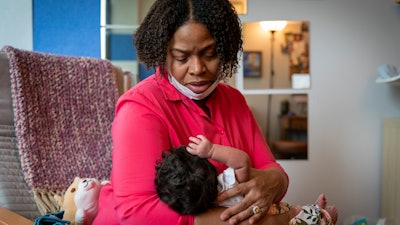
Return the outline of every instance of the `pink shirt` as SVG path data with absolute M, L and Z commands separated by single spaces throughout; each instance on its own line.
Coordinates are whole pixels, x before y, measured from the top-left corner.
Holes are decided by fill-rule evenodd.
M 248 153 L 253 168 L 263 169 L 272 167 L 276 167 L 284 171 L 274 158 L 242 94 L 237 90 L 226 84 L 220 84 L 210 96 L 207 102 L 211 115 L 211 119 L 194 102 L 183 95 L 173 87 L 165 76 L 161 80 L 158 69 L 156 74 L 142 81 L 122 96 L 117 103 L 116 114 L 112 128 L 113 148 L 113 164 L 111 176 L 111 183 L 103 187 L 100 195 L 98 215 L 93 225 L 106 224 L 110 225 L 117 224 L 150 224 L 164 225 L 189 224 L 194 224 L 194 216 L 188 215 L 179 215 L 158 199 L 154 183 L 156 161 L 160 160 L 162 151 L 188 144 L 189 136 L 204 135 L 213 143 L 235 147 Z M 224 164 L 212 161 L 220 174 L 226 168 Z

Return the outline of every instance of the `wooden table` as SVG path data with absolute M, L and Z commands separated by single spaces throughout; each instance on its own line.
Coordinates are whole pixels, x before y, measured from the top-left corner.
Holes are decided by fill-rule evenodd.
M 0 206 L 0 225 L 33 225 L 34 223 L 34 222 L 13 212 L 5 208 Z

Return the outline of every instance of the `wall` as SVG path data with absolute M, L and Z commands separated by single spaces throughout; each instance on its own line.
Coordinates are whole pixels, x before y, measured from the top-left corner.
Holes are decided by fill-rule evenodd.
M 242 21 L 277 20 L 310 20 L 310 43 L 312 86 L 309 95 L 309 161 L 280 161 L 290 175 L 290 188 L 284 200 L 293 203 L 304 203 L 313 201 L 321 192 L 326 193 L 328 200 L 338 207 L 340 215 L 339 225 L 347 217 L 354 215 L 363 215 L 375 219 L 380 215 L 380 195 L 382 144 L 382 119 L 386 117 L 400 117 L 400 87 L 394 88 L 389 85 L 375 83 L 378 66 L 384 63 L 400 65 L 400 48 L 398 44 L 398 38 L 400 34 L 400 6 L 395 6 L 392 0 L 248 0 L 248 14 L 241 16 Z
M 297 204 L 312 202 L 322 192 L 326 193 L 329 201 L 338 207 L 340 215 L 340 225 L 344 218 L 353 215 L 364 215 L 373 218 L 379 217 L 380 207 L 380 198 L 382 135 L 382 119 L 386 117 L 400 117 L 400 88 L 394 88 L 388 85 L 375 83 L 377 66 L 386 63 L 400 65 L 400 47 L 397 40 L 400 35 L 400 7 L 395 6 L 392 0 L 248 0 L 248 14 L 241 17 L 243 21 L 273 20 L 280 19 L 310 20 L 312 88 L 309 93 L 309 161 L 281 161 L 290 176 L 290 187 L 285 200 Z M 2 1 L 0 11 L 4 17 L 0 23 L 0 45 L 11 44 L 17 47 L 29 49 L 32 44 L 31 21 L 30 0 L 22 1 Z
M 100 58 L 100 0 L 87 0 L 83 1 L 77 0 L 62 1 L 46 0 L 39 1 L 33 1 L 33 38 L 34 50 L 36 51 L 53 53 L 65 55 L 80 56 L 86 56 Z
M 33 50 L 33 42 L 32 35 L 33 31 L 32 22 L 32 0 L 28 0 L 8 1 L 3 0 L 0 4 L 0 13 L 1 17 L 0 24 L 0 50 L 4 45 L 9 45 L 23 49 L 29 50 Z
M 0 48 L 6 45 L 28 50 L 33 50 L 70 55 L 100 57 L 100 5 L 98 0 L 94 0 L 82 2 L 72 1 L 51 1 L 47 0 L 35 1 L 35 7 L 32 0 L 20 0 L 16 1 L 1 1 L 0 6 L 0 13 L 3 17 L 0 21 Z M 41 13 L 36 13 L 35 21 L 33 18 L 35 10 Z M 80 18 L 85 18 L 83 23 Z M 68 11 L 71 7 L 73 10 Z M 60 23 L 66 21 L 68 23 Z M 73 45 L 68 43 L 74 43 Z

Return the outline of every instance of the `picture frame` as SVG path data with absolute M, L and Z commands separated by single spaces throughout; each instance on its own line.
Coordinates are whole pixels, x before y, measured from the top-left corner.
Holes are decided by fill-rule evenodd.
M 244 51 L 243 54 L 243 73 L 244 77 L 261 77 L 262 73 L 262 52 L 260 51 Z
M 247 14 L 247 0 L 229 0 L 234 7 L 238 15 L 243 15 Z

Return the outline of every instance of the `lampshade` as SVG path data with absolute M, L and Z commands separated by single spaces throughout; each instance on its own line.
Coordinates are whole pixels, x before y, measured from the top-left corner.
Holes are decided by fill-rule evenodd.
M 283 29 L 287 25 L 287 21 L 261 21 L 260 24 L 263 29 L 267 31 L 279 31 Z

